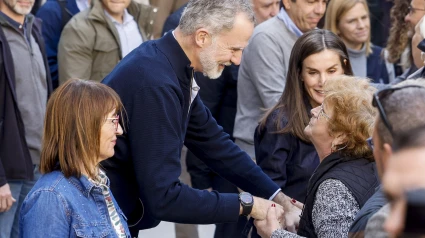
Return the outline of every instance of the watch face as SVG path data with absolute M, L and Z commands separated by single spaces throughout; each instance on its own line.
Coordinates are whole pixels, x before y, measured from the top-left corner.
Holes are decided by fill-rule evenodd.
M 249 204 L 253 202 L 253 198 L 252 195 L 251 195 L 247 193 L 242 193 L 240 196 L 241 201 L 244 203 Z

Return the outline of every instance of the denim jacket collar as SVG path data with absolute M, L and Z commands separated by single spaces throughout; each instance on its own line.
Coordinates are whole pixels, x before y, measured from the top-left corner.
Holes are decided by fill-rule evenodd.
M 79 178 L 72 176 L 68 178 L 69 182 L 71 183 L 84 194 L 84 196 L 88 197 L 94 187 L 98 187 L 95 183 L 91 182 L 85 175 L 81 175 L 81 177 Z M 109 187 L 110 185 L 109 178 L 106 185 Z

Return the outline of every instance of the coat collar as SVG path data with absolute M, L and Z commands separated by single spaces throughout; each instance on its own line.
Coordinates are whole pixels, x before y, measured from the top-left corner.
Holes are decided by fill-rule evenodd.
M 168 33 L 156 42 L 158 48 L 169 60 L 171 65 L 177 75 L 178 79 L 183 83 L 189 85 L 194 70 L 189 59 L 185 53 L 180 45 L 174 37 L 172 33 Z
M 0 25 L 9 25 L 17 29 L 18 29 L 19 25 L 21 25 L 21 24 L 15 21 L 2 12 L 0 12 Z M 34 15 L 33 15 L 30 13 L 25 16 L 24 24 L 28 26 L 33 24 L 35 19 Z
M 100 0 L 92 0 L 91 2 L 91 6 L 88 14 L 88 18 L 95 21 L 101 22 L 107 24 L 108 22 L 108 20 L 105 14 L 104 15 L 104 10 L 102 4 Z
M 119 37 L 118 32 L 115 27 L 112 21 L 105 15 L 104 10 L 104 9 L 100 0 L 92 0 L 91 3 L 91 7 L 88 13 L 88 19 L 92 19 L 91 20 L 100 22 L 107 25 L 109 29 L 111 29 L 112 32 L 118 43 L 119 41 Z M 130 4 L 127 9 L 128 13 L 133 16 L 139 28 L 140 33 L 142 36 L 143 41 L 146 41 L 147 39 L 145 32 L 142 29 L 140 19 L 141 9 L 141 5 L 131 0 Z
M 78 178 L 74 176 L 69 177 L 68 179 L 70 183 L 71 183 L 79 189 L 84 195 L 84 196 L 88 197 L 91 192 L 97 185 L 86 177 L 85 175 L 81 175 L 80 178 Z M 105 185 L 109 187 L 110 185 L 109 179 L 106 176 L 106 183 Z

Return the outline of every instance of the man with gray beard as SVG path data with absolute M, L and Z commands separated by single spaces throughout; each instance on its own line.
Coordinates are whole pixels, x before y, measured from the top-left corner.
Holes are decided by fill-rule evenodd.
M 273 183 L 249 157 L 234 144 L 218 125 L 197 95 L 200 89 L 196 82 L 195 70 L 212 79 L 221 75 L 226 64 L 240 64 L 242 51 L 246 46 L 254 28 L 254 14 L 249 0 L 191 0 L 184 11 L 178 27 L 172 32 L 158 40 L 145 42 L 125 57 L 103 81 L 117 92 L 121 97 L 126 113 L 122 121 L 125 129 L 124 137 L 118 138 L 115 156 L 103 164 L 111 181 L 111 188 L 120 206 L 126 215 L 134 217 L 139 199 L 143 202 L 144 214 L 141 220 L 150 218 L 158 222 L 150 221 L 152 227 L 162 220 L 182 223 L 203 224 L 236 222 L 239 215 L 250 215 L 257 219 L 264 219 L 268 208 L 272 203 L 269 199 L 284 206 L 287 229 L 294 230 L 301 211 L 292 205 L 289 198 L 282 193 L 277 185 Z M 181 171 L 180 162 L 181 151 L 183 144 L 208 166 L 220 175 L 245 191 L 252 193 L 230 194 L 220 193 L 216 191 L 198 190 L 189 187 L 178 180 Z M 146 229 L 150 226 L 141 221 Z M 136 224 L 132 229 L 138 228 Z
M 48 97 L 52 90 L 50 76 L 43 41 L 41 35 L 41 22 L 30 13 L 35 0 L 0 0 L 0 234 L 0 238 L 19 237 L 19 209 L 25 197 L 35 183 L 40 174 L 38 170 L 41 151 L 41 144 L 44 116 Z

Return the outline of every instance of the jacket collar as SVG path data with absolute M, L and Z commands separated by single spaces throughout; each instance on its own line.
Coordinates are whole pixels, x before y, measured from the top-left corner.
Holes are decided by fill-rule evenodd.
M 100 0 L 92 0 L 91 3 L 91 7 L 89 11 L 88 18 L 97 21 L 104 23 L 112 23 L 107 17 L 104 12 L 104 9 Z M 140 6 L 136 3 L 132 1 L 131 2 L 127 9 L 129 14 L 133 16 L 136 19 L 140 11 Z
M 88 18 L 92 20 L 104 23 L 106 23 L 108 22 L 107 18 L 104 13 L 104 10 L 102 4 L 100 0 L 92 0 L 91 2 L 91 6 L 88 14 Z
M 68 0 L 66 5 L 66 9 L 72 14 L 70 15 L 74 15 L 81 11 L 80 10 L 77 5 L 76 0 Z
M 118 32 L 112 21 L 105 15 L 104 9 L 100 0 L 92 0 L 91 3 L 91 7 L 88 13 L 88 19 L 106 24 L 113 34 L 115 39 L 119 44 L 119 37 Z M 145 40 L 146 42 L 147 38 L 145 32 L 143 31 L 141 27 L 141 23 L 139 22 L 141 11 L 141 5 L 131 0 L 130 4 L 127 9 L 128 13 L 133 17 L 137 24 L 139 28 L 140 33 L 144 42 Z
M 0 25 L 9 25 L 17 29 L 18 29 L 19 25 L 21 25 L 21 24 L 15 21 L 2 12 L 0 12 Z M 30 13 L 26 15 L 24 21 L 24 25 L 28 26 L 33 24 L 35 18 L 33 17 L 35 16 Z
M 157 41 L 157 46 L 160 51 L 168 58 L 171 65 L 179 80 L 183 83 L 189 85 L 194 70 L 189 59 L 171 32 L 169 32 L 164 36 Z
M 75 186 L 82 192 L 84 196 L 88 197 L 92 190 L 92 189 L 96 187 L 95 183 L 94 183 L 87 178 L 87 177 L 83 175 L 79 178 L 72 176 L 68 178 L 69 182 L 73 184 Z M 110 183 L 108 178 L 107 180 L 106 185 L 107 186 L 109 187 Z

